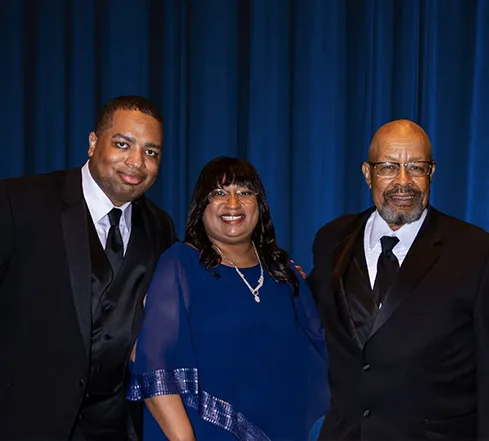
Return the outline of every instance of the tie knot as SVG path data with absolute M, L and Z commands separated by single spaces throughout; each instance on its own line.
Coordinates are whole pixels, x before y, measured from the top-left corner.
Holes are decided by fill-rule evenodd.
M 396 245 L 399 241 L 399 238 L 398 238 L 394 236 L 384 236 L 380 239 L 382 248 L 382 252 L 386 254 L 391 254 L 392 250 Z
M 117 208 L 113 208 L 108 214 L 109 219 L 110 223 L 110 226 L 119 226 L 120 220 L 122 214 L 122 210 Z

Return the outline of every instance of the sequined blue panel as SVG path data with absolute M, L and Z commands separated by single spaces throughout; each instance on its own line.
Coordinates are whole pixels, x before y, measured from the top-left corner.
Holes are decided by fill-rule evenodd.
M 181 397 L 186 406 L 196 409 L 200 413 L 201 418 L 207 421 L 233 433 L 239 441 L 270 441 L 270 439 L 256 426 L 243 415 L 235 410 L 231 404 L 213 396 L 204 391 L 199 391 L 199 395 L 185 395 Z
M 236 411 L 231 404 L 211 395 L 207 392 L 198 389 L 198 369 L 182 368 L 173 370 L 159 370 L 148 373 L 132 376 L 127 396 L 127 400 L 136 401 L 160 395 L 179 394 L 185 406 L 196 409 L 202 419 L 231 432 L 241 441 L 271 441 L 265 434 L 242 414 Z
M 178 368 L 180 369 L 168 370 L 162 369 L 147 373 L 131 376 L 128 392 L 126 398 L 131 401 L 137 401 L 159 395 L 180 394 L 198 394 L 198 374 L 197 369 L 187 368 Z

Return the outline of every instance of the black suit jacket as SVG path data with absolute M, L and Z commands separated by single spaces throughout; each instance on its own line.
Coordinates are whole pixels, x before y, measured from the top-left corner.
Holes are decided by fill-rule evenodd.
M 80 169 L 23 178 L 17 178 L 0 181 L 0 351 L 2 359 L 0 366 L 0 439 L 58 440 L 67 439 L 76 421 L 88 377 L 91 334 L 91 271 L 88 230 L 88 213 L 82 191 Z M 143 312 L 142 301 L 159 255 L 176 240 L 171 218 L 145 197 L 132 202 L 138 204 L 143 217 L 152 262 L 140 291 L 134 293 L 140 300 L 133 319 L 135 323 L 133 339 L 136 339 Z
M 318 231 L 314 244 L 314 268 L 307 280 L 318 300 L 325 328 L 330 365 L 331 406 L 321 431 L 320 440 L 408 440 L 431 439 L 489 440 L 489 236 L 483 230 L 430 209 L 417 237 L 403 263 L 389 295 L 376 318 L 364 348 L 355 341 L 353 326 L 342 282 L 355 242 L 364 232 L 365 223 L 373 209 L 357 215 L 347 215 L 332 221 Z

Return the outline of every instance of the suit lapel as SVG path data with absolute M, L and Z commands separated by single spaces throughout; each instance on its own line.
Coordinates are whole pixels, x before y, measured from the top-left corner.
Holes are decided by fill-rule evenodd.
M 146 266 L 146 274 L 142 285 L 146 288 L 137 290 L 134 294 L 138 297 L 137 304 L 138 306 L 135 311 L 133 323 L 133 330 L 137 333 L 140 328 L 143 316 L 143 302 L 148 286 L 153 274 L 154 268 L 159 257 L 158 250 L 158 244 L 161 240 L 159 233 L 159 228 L 155 228 L 155 226 L 151 219 L 150 213 L 144 196 L 133 202 L 133 230 L 131 234 L 131 239 L 130 244 L 135 254 L 144 252 L 144 258 L 138 258 L 139 263 Z M 135 230 L 134 226 L 141 226 Z M 127 252 L 131 251 L 130 247 Z
M 144 226 L 144 243 L 143 241 L 143 237 L 140 238 L 140 242 L 136 244 L 139 247 L 144 247 L 146 253 L 152 257 L 148 261 L 156 264 L 159 257 L 158 246 L 162 241 L 161 232 L 161 228 L 156 227 L 150 216 L 150 212 L 144 194 L 141 198 L 133 202 L 133 209 L 138 217 L 137 222 L 141 222 Z M 152 271 L 150 271 L 150 278 L 152 275 Z M 153 239 L 149 240 L 150 236 Z
M 437 214 L 436 210 L 430 207 L 426 218 L 398 273 L 395 281 L 383 305 L 378 314 L 370 332 L 369 338 L 371 338 L 387 321 L 435 263 L 439 257 L 441 252 L 441 236 L 437 227 Z
M 343 327 L 351 341 L 359 348 L 363 346 L 360 340 L 353 320 L 351 316 L 351 313 L 343 282 L 343 279 L 340 279 L 336 288 L 335 287 L 334 296 L 336 307 L 337 313 L 341 323 L 342 323 Z
M 339 318 L 344 328 L 349 336 L 358 347 L 362 346 L 359 340 L 351 315 L 344 287 L 343 277 L 348 266 L 352 259 L 355 245 L 361 234 L 363 234 L 366 221 L 374 209 L 370 209 L 361 214 L 354 220 L 341 241 L 335 249 L 333 255 L 333 262 L 335 262 L 333 269 L 333 284 L 334 296 Z
M 86 351 L 88 356 L 90 350 L 91 316 L 90 266 L 90 253 L 87 220 L 88 211 L 86 207 L 82 189 L 80 169 L 67 171 L 62 197 L 66 204 L 62 212 L 62 221 L 63 233 L 73 299 Z

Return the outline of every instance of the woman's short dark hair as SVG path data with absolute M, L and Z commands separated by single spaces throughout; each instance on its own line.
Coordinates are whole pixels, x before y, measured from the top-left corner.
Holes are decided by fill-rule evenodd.
M 205 209 L 209 203 L 208 196 L 213 190 L 233 184 L 247 188 L 257 193 L 257 200 L 259 215 L 258 222 L 251 236 L 264 267 L 276 282 L 288 283 L 292 285 L 294 294 L 298 292 L 299 280 L 290 266 L 288 254 L 277 245 L 274 226 L 271 217 L 262 181 L 253 165 L 244 159 L 225 157 L 218 157 L 207 163 L 201 172 L 194 189 L 193 197 L 191 202 L 186 225 L 185 241 L 196 247 L 200 252 L 200 262 L 207 269 L 213 268 L 221 263 L 221 257 L 212 244 L 205 230 L 203 219 Z

